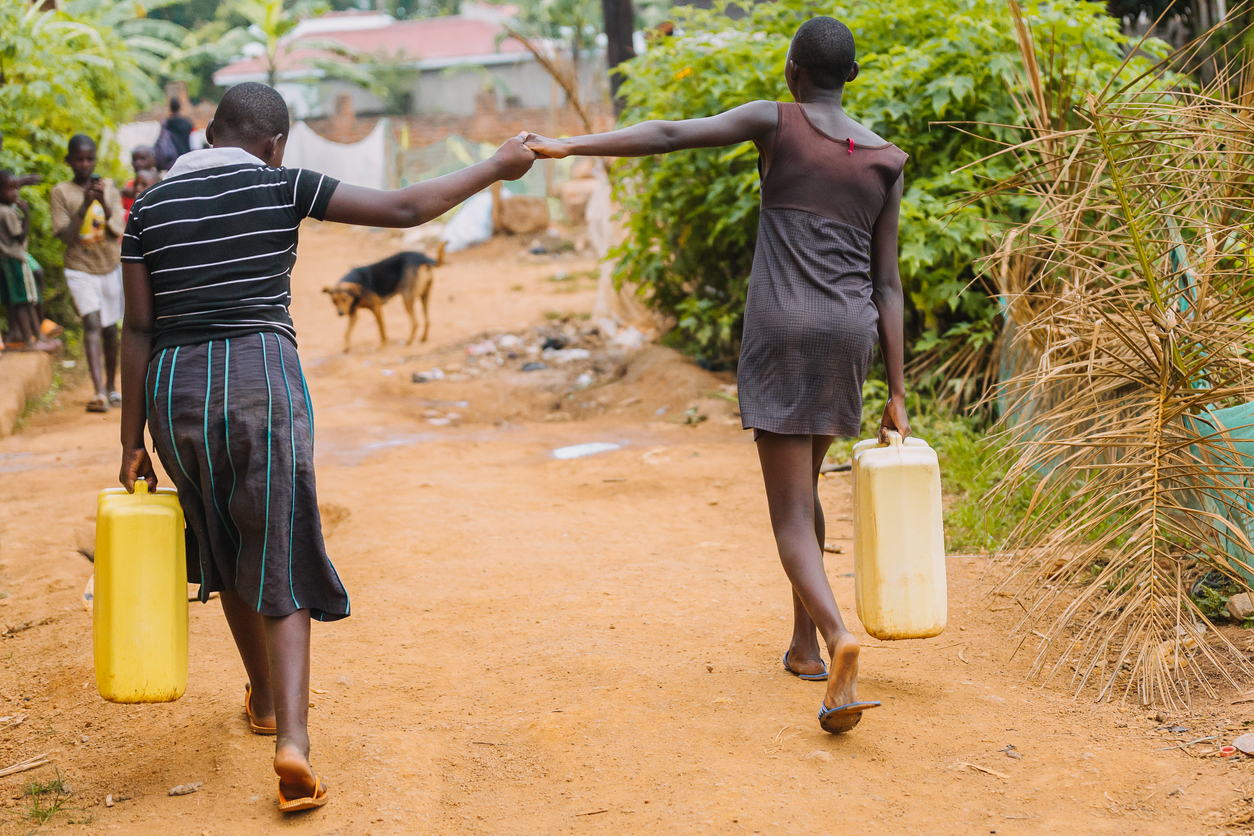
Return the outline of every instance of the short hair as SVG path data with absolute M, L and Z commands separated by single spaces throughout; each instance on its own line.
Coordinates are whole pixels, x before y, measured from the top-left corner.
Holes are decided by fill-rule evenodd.
M 136 146 L 131 149 L 131 153 L 132 157 L 138 154 L 147 154 L 155 157 L 155 151 L 153 147 L 141 144 Z
M 72 136 L 67 143 L 67 157 L 82 149 L 90 149 L 94 152 L 97 148 L 96 142 L 89 136 L 80 133 Z
M 181 108 L 181 100 L 177 97 L 172 97 L 169 103 L 169 107 L 172 112 L 179 112 Z
M 252 141 L 261 141 L 277 135 L 287 135 L 289 128 L 289 115 L 286 102 L 274 88 L 257 82 L 245 82 L 236 85 L 227 90 L 217 107 L 214 117 L 214 131 L 239 140 Z
M 799 27 L 791 42 L 790 57 L 797 66 L 806 69 L 814 83 L 821 88 L 834 89 L 844 85 L 857 59 L 853 35 L 845 24 L 831 17 L 820 16 L 809 19 Z
M 13 171 L 6 169 L 0 169 L 0 189 L 17 178 L 16 177 Z

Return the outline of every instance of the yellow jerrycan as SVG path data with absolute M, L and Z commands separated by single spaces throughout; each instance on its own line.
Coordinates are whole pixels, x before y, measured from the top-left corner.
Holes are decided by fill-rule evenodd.
M 120 703 L 162 702 L 177 700 L 186 690 L 188 667 L 188 612 L 183 513 L 174 490 L 160 488 L 149 494 L 146 481 L 138 480 L 133 495 L 120 487 L 103 490 L 98 496 L 93 607 L 95 672 L 99 692 L 104 699 Z
M 943 532 L 941 484 L 937 455 L 924 440 L 913 437 L 903 440 L 897 432 L 889 431 L 889 443 L 881 445 L 877 439 L 864 440 L 854 445 L 852 459 L 855 560 L 855 596 L 857 613 L 869 635 L 882 640 L 925 638 L 941 634 L 947 622 L 947 590 Z

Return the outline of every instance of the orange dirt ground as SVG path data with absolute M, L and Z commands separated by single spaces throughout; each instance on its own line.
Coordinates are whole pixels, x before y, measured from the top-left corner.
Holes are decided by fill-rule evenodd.
M 79 601 L 92 567 L 75 549 L 90 536 L 96 491 L 116 483 L 118 413 L 87 415 L 79 389 L 0 444 L 0 670 L 0 767 L 47 751 L 73 792 L 63 811 L 37 830 L 138 834 L 371 834 L 736 833 L 893 834 L 1215 834 L 1248 795 L 1252 765 L 1163 748 L 1218 733 L 1226 743 L 1254 713 L 1254 705 L 1196 700 L 1174 735 L 1140 709 L 1074 702 L 1064 684 L 1040 689 L 1023 679 L 1027 660 L 1009 660 L 1010 613 L 989 604 L 984 558 L 950 557 L 950 627 L 938 639 L 882 644 L 864 636 L 853 612 L 848 478 L 823 481 L 830 540 L 846 546 L 827 563 L 838 599 L 864 643 L 860 696 L 885 701 L 852 734 L 831 738 L 815 722 L 824 685 L 797 681 L 779 666 L 789 634 L 790 596 L 775 553 L 753 444 L 718 391 L 729 378 L 707 374 L 665 349 L 646 348 L 587 390 L 575 391 L 564 373 L 496 370 L 477 378 L 411 384 L 412 372 L 465 362 L 464 345 L 478 335 L 543 326 L 547 310 L 589 310 L 592 280 L 549 281 L 556 270 L 589 271 L 587 260 L 527 257 L 518 242 L 496 241 L 437 270 L 430 343 L 378 350 L 374 322 L 362 318 L 351 355 L 340 353 L 344 325 L 320 290 L 350 268 L 399 249 L 395 235 L 310 225 L 302 239 L 292 304 L 318 421 L 318 477 L 329 551 L 353 598 L 352 618 L 314 628 L 311 725 L 315 766 L 333 787 L 329 807 L 281 820 L 270 762 L 272 739 L 250 735 L 241 709 L 244 678 L 217 602 L 191 605 L 191 670 L 187 695 L 171 704 L 127 706 L 102 702 L 93 681 L 90 616 Z M 0 779 L 0 833 L 32 832 L 23 792 L 29 782 L 55 777 L 50 766 Z M 553 448 L 594 440 L 621 444 L 618 450 L 564 462 L 551 457 Z M 393 337 L 407 332 L 399 302 L 386 310 Z M 710 420 L 686 427 L 683 412 L 695 404 Z M 198 780 L 200 792 L 169 798 L 170 787 Z

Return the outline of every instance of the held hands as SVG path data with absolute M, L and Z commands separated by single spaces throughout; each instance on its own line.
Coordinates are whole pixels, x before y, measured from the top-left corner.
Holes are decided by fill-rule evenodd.
M 888 443 L 888 432 L 894 430 L 900 434 L 903 440 L 911 435 L 911 430 L 904 404 L 904 399 L 899 396 L 889 398 L 885 407 L 879 432 L 879 443 Z
M 569 155 L 563 146 L 563 142 L 527 132 L 524 139 L 526 147 L 533 151 L 538 158 L 551 159 L 562 159 Z
M 523 132 L 507 141 L 499 148 L 494 157 L 501 169 L 500 179 L 507 181 L 517 180 L 528 172 L 536 159 L 536 154 L 523 143 L 527 132 Z
M 119 479 L 128 492 L 133 493 L 135 484 L 140 479 L 147 480 L 149 493 L 155 491 L 158 481 L 149 454 L 143 447 L 124 449 Z

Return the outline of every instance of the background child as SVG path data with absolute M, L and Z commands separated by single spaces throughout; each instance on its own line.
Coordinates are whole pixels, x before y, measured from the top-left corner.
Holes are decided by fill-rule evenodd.
M 152 147 L 141 145 L 134 148 L 131 155 L 133 169 L 135 173 L 134 177 L 128 181 L 121 190 L 121 201 L 123 209 L 128 215 L 135 200 L 144 190 L 160 181 L 161 177 L 157 169 L 156 155 Z
M 64 255 L 65 279 L 84 324 L 84 347 L 96 395 L 87 405 L 88 412 L 104 412 L 122 402 L 115 385 L 118 350 L 117 323 L 122 319 L 123 305 L 120 265 L 120 242 L 126 219 L 118 190 L 113 182 L 94 175 L 97 153 L 95 141 L 82 133 L 69 139 L 65 161 L 73 171 L 73 180 L 55 185 L 50 194 L 50 212 L 54 234 L 67 245 Z
M 19 196 L 20 179 L 10 171 L 4 170 L 0 172 L 0 296 L 6 307 L 10 329 L 8 338 L 11 343 L 21 344 L 28 350 L 55 350 L 61 343 L 43 338 L 41 328 L 42 318 L 40 309 L 41 297 L 39 288 L 28 261 L 27 247 L 30 218 L 29 206 Z
M 790 672 L 829 682 L 819 717 L 823 729 L 836 734 L 851 729 L 876 702 L 858 702 L 856 692 L 859 645 L 844 625 L 823 566 L 824 521 L 816 488 L 820 467 L 834 437 L 858 434 L 861 418 L 861 393 L 878 336 L 891 394 L 881 422 L 881 440 L 893 429 L 908 436 L 902 364 L 903 302 L 897 263 L 897 233 L 905 154 L 849 117 L 841 106 L 844 84 L 858 77 L 854 40 L 847 26 L 827 16 L 805 22 L 795 33 L 784 69 L 787 86 L 796 103 L 753 102 L 713 117 L 675 122 L 648 122 L 611 133 L 558 140 L 529 135 L 526 144 L 541 156 L 558 158 L 570 155 L 641 156 L 751 141 L 758 147 L 762 205 L 757 243 L 746 305 L 738 384 L 743 427 L 754 429 L 777 547 L 793 589 L 794 627 L 784 664 Z M 830 674 L 824 670 L 815 635 L 817 625 L 832 661 Z
M 517 138 L 505 144 L 492 159 L 449 175 L 392 192 L 348 186 L 312 171 L 280 168 L 289 126 L 287 105 L 274 88 L 245 82 L 227 90 L 206 133 L 211 147 L 181 156 L 164 181 L 138 196 L 124 238 L 126 314 L 123 330 L 122 482 L 130 491 L 139 477 L 157 483 L 143 439 L 146 424 L 165 470 L 176 484 L 187 523 L 188 579 L 199 580 L 201 601 L 217 590 L 248 677 L 244 705 L 253 732 L 278 735 L 274 760 L 282 812 L 307 809 L 327 803 L 327 790 L 310 766 L 307 724 L 311 618 L 329 622 L 349 615 L 349 598 L 326 554 L 320 527 L 313 466 L 313 418 L 288 307 L 299 225 L 304 217 L 379 227 L 411 227 L 437 217 L 499 179 L 518 179 L 536 158 Z

